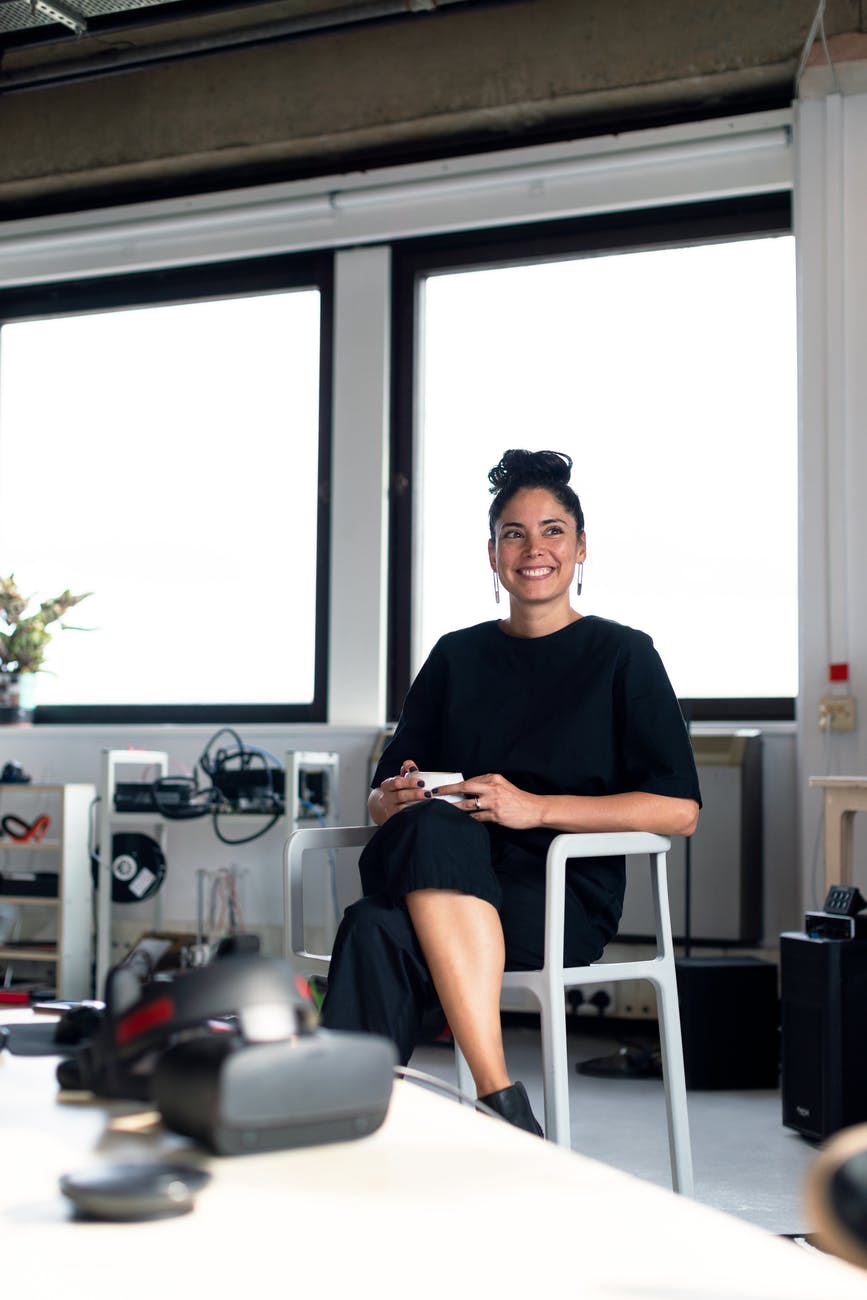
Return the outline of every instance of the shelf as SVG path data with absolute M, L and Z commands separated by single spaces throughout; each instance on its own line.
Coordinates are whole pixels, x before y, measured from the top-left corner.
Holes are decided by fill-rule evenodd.
M 211 809 L 197 817 L 172 817 L 152 810 L 137 812 L 111 812 L 111 821 L 120 823 L 149 822 L 163 824 L 181 822 L 193 823 L 197 821 L 205 821 L 213 818 L 215 810 Z M 224 810 L 217 808 L 216 813 L 220 820 L 232 818 L 242 820 L 252 818 L 268 818 L 276 814 L 283 817 L 285 810 L 243 810 Z M 0 841 L 0 847 L 5 842 Z
M 36 946 L 32 947 L 23 946 L 19 947 L 9 946 L 0 946 L 0 958 L 9 961 L 25 961 L 55 963 L 59 961 L 56 946 L 52 945 L 43 947 Z
M 51 794 L 55 795 L 64 787 L 60 785 L 48 784 L 36 784 L 29 782 L 0 782 L 0 798 L 5 794 L 30 793 Z
M 14 814 L 31 824 L 36 815 L 51 816 L 48 837 L 21 841 L 11 836 L 0 839 L 0 904 L 15 915 L 15 922 L 0 942 L 0 962 L 6 967 L 5 975 L 17 977 L 16 966 L 39 963 L 53 967 L 56 996 L 68 1000 L 78 1000 L 91 994 L 92 876 L 89 833 L 96 790 L 90 783 L 0 783 L 0 804 L 4 814 Z M 35 891 L 48 883 L 55 890 L 51 895 Z M 42 876 L 53 876 L 57 880 L 43 880 Z
M 16 852 L 55 851 L 61 847 L 61 842 L 57 839 L 48 839 L 37 841 L 17 841 L 13 839 L 0 838 L 0 850 L 11 850 Z
M 59 902 L 58 896 L 26 896 L 14 894 L 7 894 L 0 892 L 0 903 L 8 904 L 17 906 L 22 905 L 57 906 Z

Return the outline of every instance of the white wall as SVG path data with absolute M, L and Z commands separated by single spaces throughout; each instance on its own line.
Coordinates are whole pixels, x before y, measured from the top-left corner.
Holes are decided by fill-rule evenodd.
M 809 777 L 824 774 L 867 775 L 867 582 L 864 559 L 867 546 L 867 308 L 867 60 L 836 65 L 836 86 L 826 67 L 809 68 L 803 79 L 794 122 L 796 161 L 794 208 L 798 270 L 800 414 L 800 666 L 797 795 L 801 842 L 802 897 L 806 906 L 814 906 L 822 897 L 821 795 L 809 787 Z M 830 662 L 849 662 L 853 692 L 861 707 L 857 731 L 825 738 L 818 728 L 819 698 L 827 691 Z M 867 889 L 867 818 L 856 819 L 856 880 Z

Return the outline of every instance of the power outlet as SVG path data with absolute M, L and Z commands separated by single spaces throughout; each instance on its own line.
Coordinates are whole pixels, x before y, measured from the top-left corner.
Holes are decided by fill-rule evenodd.
M 855 699 L 853 695 L 825 696 L 820 700 L 819 713 L 819 729 L 837 732 L 850 732 L 856 730 L 856 720 Z

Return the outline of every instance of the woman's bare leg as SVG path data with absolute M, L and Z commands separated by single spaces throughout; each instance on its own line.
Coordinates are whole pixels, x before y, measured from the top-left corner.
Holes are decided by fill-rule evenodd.
M 471 1070 L 480 1097 L 510 1086 L 504 1053 L 500 1016 L 500 994 L 505 957 L 503 932 L 498 912 L 491 904 L 475 896 L 449 890 L 422 889 L 406 894 L 406 905 L 450 1028 Z

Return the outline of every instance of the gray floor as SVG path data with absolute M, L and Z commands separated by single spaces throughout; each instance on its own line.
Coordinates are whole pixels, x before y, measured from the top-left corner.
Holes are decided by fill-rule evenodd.
M 780 1092 L 757 1089 L 753 1091 L 690 1091 L 688 1101 L 697 1199 L 775 1233 L 794 1234 L 808 1230 L 800 1197 L 806 1168 L 815 1157 L 816 1146 L 782 1125 Z M 668 1188 L 670 1184 L 664 1101 L 661 1081 L 654 1079 L 598 1079 L 577 1074 L 575 1063 L 616 1052 L 624 1039 L 572 1033 L 569 1037 L 572 1149 Z M 522 1027 L 506 1029 L 507 1056 L 511 1077 L 525 1081 L 537 1117 L 544 1115 L 537 1030 Z M 453 1052 L 444 1045 L 418 1048 L 410 1065 L 455 1084 Z

